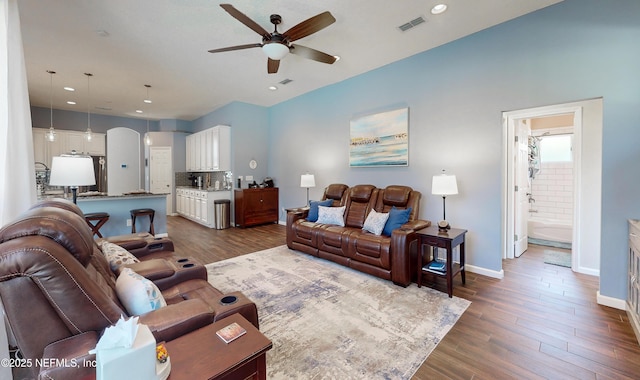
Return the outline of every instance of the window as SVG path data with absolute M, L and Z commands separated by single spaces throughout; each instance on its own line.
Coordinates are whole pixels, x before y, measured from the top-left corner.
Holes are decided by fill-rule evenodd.
M 572 135 L 557 135 L 555 136 L 551 136 L 545 136 L 541 138 L 540 147 L 540 156 L 541 162 L 572 162 Z

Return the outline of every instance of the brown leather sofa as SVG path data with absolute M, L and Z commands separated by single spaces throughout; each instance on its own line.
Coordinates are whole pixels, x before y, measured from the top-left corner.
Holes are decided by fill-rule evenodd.
M 123 316 L 129 316 L 117 295 L 115 286 L 116 278 L 96 243 L 83 217 L 74 212 L 57 207 L 42 207 L 31 209 L 0 230 L 0 296 L 5 310 L 8 329 L 24 358 L 34 363 L 40 358 L 71 359 L 80 354 L 77 347 L 94 347 L 102 331 Z M 157 341 L 168 341 L 235 313 L 239 313 L 258 327 L 256 305 L 239 292 L 224 294 L 202 279 L 192 279 L 166 288 L 161 292 L 168 306 L 140 315 L 139 322 L 148 325 Z M 69 367 L 39 368 L 35 365 L 30 369 L 32 377 L 51 378 L 81 378 L 92 369 Z M 224 296 L 236 296 L 236 301 L 231 304 L 221 302 Z
M 415 231 L 429 226 L 431 222 L 418 219 L 421 193 L 409 187 L 394 185 L 381 189 L 371 185 L 358 185 L 350 188 L 343 184 L 333 184 L 326 187 L 322 200 L 332 199 L 332 206 L 345 206 L 344 221 L 345 226 L 328 225 L 307 221 L 308 207 L 290 210 L 287 215 L 287 244 L 289 248 L 332 261 L 357 270 L 391 281 L 400 286 L 409 286 L 416 271 L 417 239 Z M 387 214 L 392 207 L 403 209 L 411 208 L 409 221 L 401 227 L 392 231 L 391 236 L 375 235 L 362 229 L 366 219 L 371 210 Z

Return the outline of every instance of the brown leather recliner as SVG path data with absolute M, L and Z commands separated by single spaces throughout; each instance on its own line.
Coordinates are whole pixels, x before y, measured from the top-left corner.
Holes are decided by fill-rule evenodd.
M 127 266 L 139 274 L 151 280 L 162 290 L 192 279 L 208 280 L 205 266 L 198 260 L 192 257 L 186 257 L 178 255 L 174 252 L 173 242 L 168 238 L 157 238 L 145 233 L 96 239 L 99 250 L 105 240 L 121 246 L 139 259 L 140 263 L 122 265 L 116 272 L 116 276 Z M 70 211 L 84 218 L 83 212 L 77 205 L 70 201 L 62 198 L 53 198 L 40 201 L 30 208 L 55 207 Z
M 97 337 L 105 328 L 115 323 L 121 315 L 130 316 L 118 298 L 115 288 L 116 279 L 104 257 L 96 245 L 83 217 L 71 211 L 53 207 L 43 207 L 30 210 L 0 230 L 0 295 L 5 311 L 9 329 L 23 356 L 35 363 L 37 358 L 42 358 L 46 347 L 48 358 L 55 358 L 63 354 L 65 344 L 55 343 L 65 339 L 78 340 L 84 345 L 95 345 Z M 149 326 L 157 341 L 168 341 L 234 313 L 238 312 L 258 327 L 257 306 L 239 292 L 223 294 L 201 278 L 184 282 L 161 291 L 168 306 L 140 315 L 140 322 Z M 234 294 L 238 300 L 232 304 L 222 304 L 221 298 Z M 39 369 L 35 366 L 31 369 L 32 375 L 37 376 Z M 74 370 L 55 368 L 45 370 Z M 65 373 L 64 378 L 76 375 Z

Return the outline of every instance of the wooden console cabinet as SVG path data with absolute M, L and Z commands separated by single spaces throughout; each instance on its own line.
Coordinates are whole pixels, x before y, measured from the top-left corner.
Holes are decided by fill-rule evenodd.
M 239 227 L 246 227 L 260 224 L 271 223 L 277 223 L 279 214 L 278 188 L 259 188 L 255 189 L 236 189 L 234 193 L 235 213 L 235 225 Z

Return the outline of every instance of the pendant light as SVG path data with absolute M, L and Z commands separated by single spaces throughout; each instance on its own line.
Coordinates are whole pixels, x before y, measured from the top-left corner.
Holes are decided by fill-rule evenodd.
M 147 116 L 147 132 L 145 136 L 145 144 L 148 146 L 152 145 L 152 141 L 150 137 L 149 123 L 149 119 Z M 145 84 L 146 90 L 146 98 L 144 99 L 144 103 L 151 104 L 152 102 L 149 97 L 149 89 L 152 85 Z
M 53 86 L 52 81 L 53 75 L 57 73 L 56 72 L 51 70 L 47 70 L 47 73 L 51 74 L 50 75 L 50 126 L 49 130 L 46 134 L 46 140 L 50 142 L 54 142 L 56 137 L 56 134 L 54 130 L 53 123 L 53 112 L 52 105 L 53 99 L 52 101 L 53 95 Z
M 145 144 L 148 146 L 152 145 L 152 141 L 150 137 L 149 130 L 149 120 L 147 117 L 147 132 L 145 138 Z
M 88 142 L 92 141 L 92 131 L 90 127 L 90 86 L 89 82 L 92 75 L 91 73 L 84 73 L 87 77 L 87 98 L 88 98 L 87 102 L 88 124 L 87 128 L 85 132 L 85 137 Z

